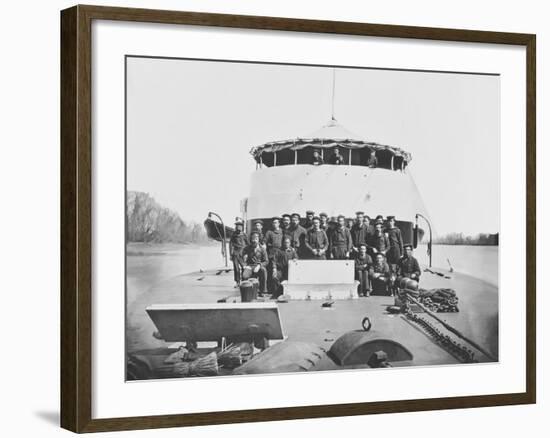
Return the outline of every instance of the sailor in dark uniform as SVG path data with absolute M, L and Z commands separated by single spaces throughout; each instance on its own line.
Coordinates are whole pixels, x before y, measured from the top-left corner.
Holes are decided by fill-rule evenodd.
M 358 288 L 359 292 L 359 296 L 369 296 L 371 291 L 370 275 L 370 271 L 373 265 L 373 260 L 367 252 L 367 247 L 365 243 L 361 243 L 358 248 L 358 252 L 355 257 L 355 279 L 359 281 L 359 285 Z
M 313 223 L 313 219 L 315 215 L 314 211 L 310 210 L 309 210 L 307 211 L 306 212 L 306 218 L 303 226 L 306 230 L 306 231 L 310 229 L 312 227 Z
M 345 225 L 346 218 L 342 215 L 338 215 L 338 225 L 331 233 L 330 245 L 331 253 L 333 259 L 345 259 L 349 258 L 350 253 L 353 247 L 352 237 L 350 231 Z
M 373 256 L 379 253 L 383 254 L 385 258 L 386 253 L 389 249 L 390 244 L 388 236 L 384 233 L 383 226 L 383 221 L 377 220 L 375 224 L 375 231 L 370 240 L 370 248 Z
M 314 150 L 313 155 L 313 159 L 312 164 L 317 166 L 319 165 L 323 165 L 324 163 L 324 161 L 319 151 L 318 150 Z
M 281 229 L 283 232 L 283 236 L 290 235 L 291 221 L 291 216 L 288 214 L 283 214 L 282 217 L 282 222 Z
M 367 249 L 368 249 L 370 238 L 375 232 L 375 228 L 371 221 L 370 217 L 368 215 L 364 215 L 364 223 L 367 229 L 366 240 L 367 245 Z
M 291 238 L 291 246 L 295 249 L 300 257 L 303 257 L 305 250 L 304 242 L 306 237 L 306 231 L 300 224 L 300 215 L 297 213 L 293 213 L 291 217 L 292 221 L 289 229 L 288 234 Z
M 339 149 L 337 148 L 335 148 L 334 153 L 331 157 L 330 160 L 330 164 L 337 165 L 345 164 L 344 163 L 344 158 L 341 154 Z
M 283 232 L 280 227 L 280 220 L 277 216 L 272 219 L 272 229 L 267 231 L 265 236 L 265 240 L 268 256 L 271 259 L 276 251 L 282 248 L 283 244 Z
M 327 251 L 327 259 L 333 258 L 332 257 L 332 252 L 330 244 L 331 240 L 331 236 L 334 231 L 337 227 L 338 226 L 338 222 L 336 217 L 332 216 L 328 221 L 327 224 L 327 228 L 325 229 L 324 230 L 327 235 L 327 236 L 329 243 L 329 247 Z
M 280 296 L 282 288 L 280 283 L 285 280 L 288 280 L 288 266 L 290 260 L 296 260 L 298 257 L 296 250 L 291 245 L 291 240 L 289 236 L 285 236 L 283 240 L 283 248 L 275 252 L 274 256 L 270 263 L 270 293 L 275 297 Z
M 261 220 L 257 220 L 253 222 L 253 226 L 251 232 L 255 232 L 258 234 L 259 238 L 259 244 L 265 249 L 266 249 L 265 242 L 265 237 L 263 231 L 263 223 Z M 251 234 L 249 239 L 250 241 L 251 239 Z
M 403 278 L 409 278 L 418 282 L 421 274 L 421 270 L 419 264 L 417 260 L 413 255 L 413 246 L 407 243 L 404 247 L 405 253 L 400 259 L 397 266 L 397 270 L 398 280 L 401 280 Z
M 391 284 L 392 280 L 390 268 L 386 262 L 385 257 L 383 253 L 380 252 L 375 254 L 373 266 L 370 270 L 369 275 L 371 279 L 372 288 L 372 292 L 376 294 L 380 294 L 385 295 L 391 292 Z
M 328 221 L 328 217 L 327 213 L 323 212 L 319 214 L 320 222 L 321 220 L 320 227 L 320 228 L 326 232 L 329 226 Z M 328 235 L 327 236 L 328 238 Z
M 388 227 L 386 229 L 386 233 L 388 236 L 390 246 L 386 254 L 388 264 L 389 264 L 392 269 L 392 272 L 396 272 L 398 262 L 403 254 L 403 243 L 401 231 L 395 224 L 395 216 L 388 216 L 387 219 L 388 223 Z
M 373 149 L 370 153 L 369 157 L 368 157 L 366 165 L 370 168 L 374 168 L 378 167 L 378 160 L 376 156 L 376 153 Z
M 359 250 L 359 246 L 363 244 L 367 245 L 368 233 L 368 224 L 365 224 L 364 219 L 364 211 L 356 211 L 356 219 L 351 229 L 351 233 L 352 237 L 354 254 L 358 254 Z
M 246 280 L 251 277 L 258 278 L 260 285 L 260 293 L 265 294 L 267 291 L 267 272 L 268 258 L 266 250 L 260 245 L 259 235 L 257 232 L 253 231 L 250 238 L 251 242 L 243 251 L 243 259 L 244 265 L 242 279 Z
M 313 226 L 307 231 L 307 235 L 305 241 L 305 246 L 308 250 L 308 254 L 307 258 L 311 259 L 320 260 L 326 260 L 326 253 L 328 249 L 329 242 L 325 231 L 320 229 L 320 217 L 313 217 Z
M 249 243 L 247 236 L 243 231 L 244 222 L 238 221 L 235 224 L 235 230 L 231 237 L 229 244 L 230 257 L 233 263 L 234 276 L 234 280 L 236 284 L 236 288 L 240 284 L 241 280 L 241 274 L 242 268 L 244 264 L 243 259 L 243 252 L 246 247 Z

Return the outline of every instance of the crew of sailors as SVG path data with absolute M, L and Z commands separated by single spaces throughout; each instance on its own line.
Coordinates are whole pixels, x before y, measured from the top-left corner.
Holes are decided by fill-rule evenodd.
M 334 152 L 331 156 L 328 161 L 329 164 L 338 165 L 346 164 L 344 158 L 339 149 L 340 148 L 335 148 Z M 366 166 L 370 168 L 374 168 L 378 167 L 378 159 L 376 156 L 376 151 L 372 150 L 369 155 L 366 161 Z M 313 157 L 311 163 L 316 166 L 325 164 L 325 160 L 323 159 L 322 155 L 319 150 L 315 149 L 313 152 Z
M 413 247 L 409 244 L 404 244 L 400 230 L 396 225 L 394 216 L 388 216 L 385 223 L 383 216 L 377 215 L 372 224 L 370 218 L 361 211 L 356 212 L 355 221 L 350 224 L 342 214 L 330 223 L 327 213 L 320 213 L 317 217 L 313 211 L 307 211 L 303 227 L 299 213 L 288 214 L 273 218 L 271 228 L 264 233 L 262 220 L 254 221 L 250 235 L 245 234 L 243 221 L 235 222 L 235 231 L 230 240 L 230 253 L 233 263 L 236 286 L 242 281 L 253 277 L 258 279 L 260 286 L 260 293 L 270 293 L 275 296 L 279 295 L 281 290 L 280 283 L 288 278 L 289 259 L 337 260 L 352 259 L 355 264 L 355 278 L 359 281 L 358 291 L 360 296 L 369 296 L 372 291 L 389 290 L 404 279 L 410 279 L 418 282 L 421 274 L 418 262 L 413 255 Z

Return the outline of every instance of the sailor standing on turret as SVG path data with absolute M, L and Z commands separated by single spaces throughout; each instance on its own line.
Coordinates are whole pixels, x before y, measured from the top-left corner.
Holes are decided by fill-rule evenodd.
M 230 242 L 229 248 L 230 252 L 230 257 L 233 263 L 234 276 L 234 280 L 237 288 L 241 281 L 241 271 L 244 264 L 243 257 L 243 252 L 246 247 L 249 243 L 246 235 L 243 231 L 244 222 L 238 221 L 235 224 L 235 230 L 231 237 Z
M 320 224 L 320 228 L 326 232 L 329 226 L 328 221 L 328 214 L 324 212 L 323 212 L 319 214 L 319 215 L 321 223 Z M 327 236 L 328 238 L 328 233 Z
M 386 254 L 388 263 L 395 274 L 397 265 L 403 253 L 403 243 L 401 231 L 395 224 L 395 216 L 388 216 L 387 219 L 388 223 L 388 227 L 386 228 L 386 232 L 388 236 L 390 246 Z
M 312 228 L 308 230 L 307 235 L 305 241 L 305 246 L 309 253 L 307 258 L 318 260 L 326 260 L 326 253 L 329 244 L 326 232 L 320 229 L 320 217 L 313 217 L 313 224 Z
M 331 233 L 330 246 L 331 250 L 331 254 L 334 259 L 348 259 L 353 246 L 352 238 L 350 230 L 346 226 L 346 221 L 345 216 L 339 214 L 338 219 L 338 226 Z
M 260 293 L 265 294 L 267 291 L 267 273 L 266 268 L 268 264 L 268 259 L 266 250 L 260 245 L 259 235 L 257 232 L 253 231 L 250 238 L 252 242 L 243 250 L 243 259 L 245 266 L 244 266 L 242 278 L 246 280 L 252 277 L 254 278 L 258 278 L 260 285 Z
M 305 253 L 304 247 L 304 243 L 306 236 L 306 231 L 300 224 L 300 215 L 297 213 L 293 213 L 291 217 L 292 219 L 291 225 L 289 229 L 288 234 L 291 238 L 291 243 L 293 247 L 297 252 L 301 258 Z
M 384 233 L 383 228 L 383 220 L 377 220 L 375 224 L 375 231 L 371 238 L 370 247 L 374 257 L 377 253 L 381 253 L 385 257 L 386 253 L 389 249 L 390 244 L 388 236 Z
M 306 231 L 310 229 L 312 227 L 313 223 L 313 219 L 315 215 L 315 212 L 311 210 L 307 210 L 309 211 L 306 211 L 306 218 L 304 223 L 304 227 Z
M 272 219 L 272 229 L 267 231 L 265 238 L 265 242 L 266 244 L 268 257 L 271 259 L 273 258 L 275 252 L 281 249 L 283 245 L 283 232 L 280 228 L 280 220 L 277 216 Z
M 266 249 L 264 233 L 263 232 L 263 222 L 260 220 L 256 220 L 253 224 L 253 228 L 250 235 L 250 239 L 251 241 L 251 236 L 253 232 L 257 232 L 259 239 L 259 244 L 265 249 Z
M 351 232 L 353 244 L 353 250 L 355 254 L 358 254 L 360 245 L 364 244 L 366 245 L 368 237 L 368 225 L 364 221 L 364 212 L 358 211 L 356 214 L 356 219 L 351 229 Z
M 282 217 L 282 223 L 281 227 L 284 236 L 288 236 L 290 235 L 291 223 L 291 216 L 288 214 L 283 214 Z

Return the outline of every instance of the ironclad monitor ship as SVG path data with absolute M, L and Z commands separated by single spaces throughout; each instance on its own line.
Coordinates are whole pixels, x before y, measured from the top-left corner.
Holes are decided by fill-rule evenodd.
M 422 290 L 458 294 L 449 300 L 457 311 L 449 312 L 437 302 L 436 294 L 426 300 L 405 284 L 393 295 L 358 297 L 352 260 L 300 260 L 289 267 L 289 279 L 283 284 L 285 300 L 263 295 L 251 302 L 242 302 L 240 293 L 233 285 L 233 272 L 227 261 L 227 243 L 234 230 L 211 211 L 204 223 L 209 237 L 220 242 L 225 260 L 218 269 L 207 269 L 179 276 L 160 283 L 152 288 L 140 311 L 132 314 L 134 324 L 156 332 L 149 349 L 130 353 L 128 364 L 128 379 L 136 379 L 208 374 L 179 372 L 164 362 L 171 353 L 184 351 L 197 361 L 208 353 L 216 353 L 221 360 L 229 345 L 254 345 L 254 350 L 239 358 L 237 366 L 216 367 L 216 374 L 232 374 L 317 371 L 388 366 L 431 365 L 496 361 L 498 357 L 498 294 L 495 286 L 467 274 L 437 270 L 425 265 L 420 284 Z M 272 218 L 283 213 L 313 211 L 352 218 L 359 209 L 372 217 L 393 215 L 405 241 L 417 247 L 425 232 L 418 227 L 418 218 L 427 218 L 428 214 L 410 171 L 413 156 L 401 148 L 368 141 L 348 131 L 333 118 L 325 126 L 307 137 L 268 142 L 250 149 L 256 168 L 251 175 L 249 196 L 241 201 L 240 214 L 245 223 L 245 232 L 250 232 L 252 221 L 261 220 L 267 230 Z M 336 147 L 342 152 L 344 164 L 334 165 L 327 162 Z M 320 151 L 326 164 L 316 166 L 312 164 L 314 150 Z M 376 166 L 367 166 L 367 159 L 373 150 L 377 159 Z M 431 232 L 427 248 L 432 251 Z

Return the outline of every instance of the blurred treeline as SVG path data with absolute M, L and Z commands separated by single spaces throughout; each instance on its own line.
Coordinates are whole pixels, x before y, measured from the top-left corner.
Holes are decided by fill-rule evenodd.
M 497 232 L 496 234 L 482 233 L 475 235 L 465 235 L 462 233 L 450 233 L 434 238 L 433 241 L 434 244 L 461 245 L 499 245 L 499 235 Z
M 174 243 L 201 243 L 209 241 L 204 228 L 201 224 L 183 221 L 177 213 L 161 206 L 148 193 L 140 192 L 128 191 L 126 204 L 127 238 L 127 242 Z

